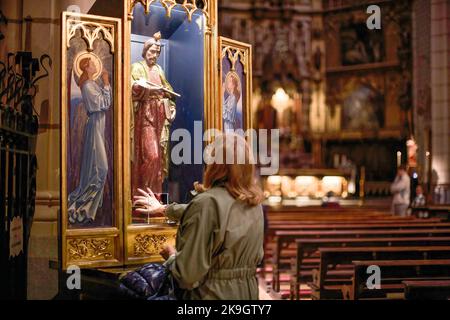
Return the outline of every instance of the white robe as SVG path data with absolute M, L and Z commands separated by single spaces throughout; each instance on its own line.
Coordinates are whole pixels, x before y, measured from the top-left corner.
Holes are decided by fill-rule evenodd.
M 393 195 L 393 205 L 409 205 L 410 201 L 410 179 L 408 175 L 409 174 L 403 174 L 400 176 L 396 176 L 396 177 L 390 188 L 391 192 Z
M 79 186 L 68 196 L 69 208 L 69 216 L 72 215 L 77 218 L 78 222 L 84 222 L 88 219 L 94 220 L 98 209 L 102 206 L 103 200 L 103 193 L 108 171 L 108 163 L 105 145 L 105 125 L 106 117 L 105 112 L 111 107 L 111 90 L 110 86 L 101 87 L 94 81 L 88 79 L 81 89 L 83 101 L 88 117 L 84 133 Z
M 227 130 L 234 130 L 235 128 L 236 122 L 236 118 L 237 104 L 236 97 L 233 95 L 229 95 L 225 101 L 224 100 L 223 111 L 223 121 L 224 131 Z

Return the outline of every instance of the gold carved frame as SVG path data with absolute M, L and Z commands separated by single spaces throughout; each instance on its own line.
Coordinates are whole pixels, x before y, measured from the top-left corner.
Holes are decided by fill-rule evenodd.
M 234 71 L 236 64 L 239 60 L 242 64 L 246 80 L 246 87 L 245 108 L 243 111 L 244 122 L 243 126 L 244 131 L 251 129 L 253 125 L 251 112 L 252 108 L 252 46 L 248 44 L 223 37 L 220 37 L 219 42 L 219 73 L 218 77 L 219 83 L 219 90 L 217 99 L 219 106 L 218 111 L 220 123 L 219 129 L 223 130 L 222 114 L 223 106 L 223 101 L 222 92 L 223 88 L 222 77 L 223 73 L 222 64 L 223 59 L 228 59 L 231 63 L 231 70 Z
M 122 265 L 123 261 L 123 242 L 122 229 L 123 223 L 122 219 L 123 215 L 122 187 L 120 182 L 122 178 L 122 151 L 121 147 L 122 135 L 122 118 L 121 114 L 122 106 L 122 73 L 120 59 L 122 55 L 121 48 L 121 20 L 99 16 L 62 12 L 61 71 L 61 154 L 61 192 L 60 239 L 61 265 L 64 270 L 71 265 L 77 265 L 81 267 L 96 267 Z M 82 229 L 69 229 L 67 207 L 68 203 L 67 176 L 67 162 L 68 112 L 67 53 L 70 47 L 70 41 L 76 34 L 77 29 L 81 31 L 81 36 L 86 42 L 88 51 L 93 50 L 93 43 L 102 36 L 104 40 L 109 43 L 114 59 L 113 91 L 114 128 L 116 128 L 114 135 L 114 200 L 113 204 L 115 208 L 114 226 Z
M 131 77 L 130 73 L 131 61 L 131 22 L 133 18 L 133 10 L 136 4 L 140 3 L 144 8 L 146 14 L 150 12 L 152 3 L 160 2 L 166 10 L 166 16 L 170 19 L 172 10 L 177 5 L 181 6 L 186 13 L 187 19 L 190 21 L 194 12 L 201 11 L 205 18 L 204 49 L 204 121 L 205 130 L 211 128 L 220 128 L 220 120 L 217 116 L 219 108 L 217 103 L 218 89 L 218 71 L 216 67 L 217 63 L 217 38 L 217 0 L 203 0 L 204 8 L 197 8 L 195 0 L 186 0 L 180 5 L 174 0 L 124 0 L 124 27 L 123 38 L 124 56 L 123 63 L 124 67 L 123 88 L 124 105 L 123 148 L 123 159 L 124 163 L 123 177 L 124 185 L 123 189 L 124 209 L 124 233 L 125 237 L 124 260 L 126 264 L 137 264 L 163 260 L 159 254 L 164 244 L 175 244 L 176 228 L 162 225 L 131 225 L 131 218 L 132 206 L 130 185 L 126 182 L 131 175 L 130 156 L 126 150 L 130 150 L 130 134 L 129 125 L 130 121 L 131 99 L 127 99 L 131 94 Z

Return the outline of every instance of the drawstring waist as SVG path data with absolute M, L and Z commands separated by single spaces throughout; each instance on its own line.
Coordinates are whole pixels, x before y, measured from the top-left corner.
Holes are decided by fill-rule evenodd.
M 206 277 L 208 279 L 228 280 L 237 279 L 242 279 L 251 278 L 256 276 L 256 268 L 235 268 L 233 269 L 214 269 L 210 270 Z

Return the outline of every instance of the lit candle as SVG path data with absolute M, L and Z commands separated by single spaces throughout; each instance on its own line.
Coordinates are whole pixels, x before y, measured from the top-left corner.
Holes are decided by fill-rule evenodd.
M 401 160 L 402 154 L 399 150 L 397 153 L 397 166 L 398 168 L 401 164 Z

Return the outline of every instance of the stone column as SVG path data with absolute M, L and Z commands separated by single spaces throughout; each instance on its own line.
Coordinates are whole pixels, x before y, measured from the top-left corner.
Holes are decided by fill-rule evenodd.
M 450 134 L 450 97 L 449 93 L 450 89 L 450 0 L 431 0 L 431 99 L 432 115 L 431 119 L 432 133 L 432 158 L 433 182 L 438 185 L 443 186 L 445 190 L 445 196 L 442 188 L 441 190 L 441 197 L 435 198 L 435 201 L 450 203 Z
M 20 50 L 22 47 L 22 11 L 23 1 L 0 1 L 0 9 L 8 21 L 8 25 L 0 25 L 0 29 L 5 37 L 3 40 L 0 40 L 0 61 L 6 61 L 7 52 L 14 52 Z
M 424 184 L 424 186 L 428 186 L 429 180 L 429 153 L 430 147 L 429 131 L 431 127 L 431 55 L 430 57 L 431 41 L 430 37 L 431 31 L 431 8 L 429 0 L 415 0 L 413 7 L 413 30 L 412 34 L 413 42 L 413 79 L 414 131 L 414 137 L 419 147 L 417 153 L 418 168 L 420 183 Z

